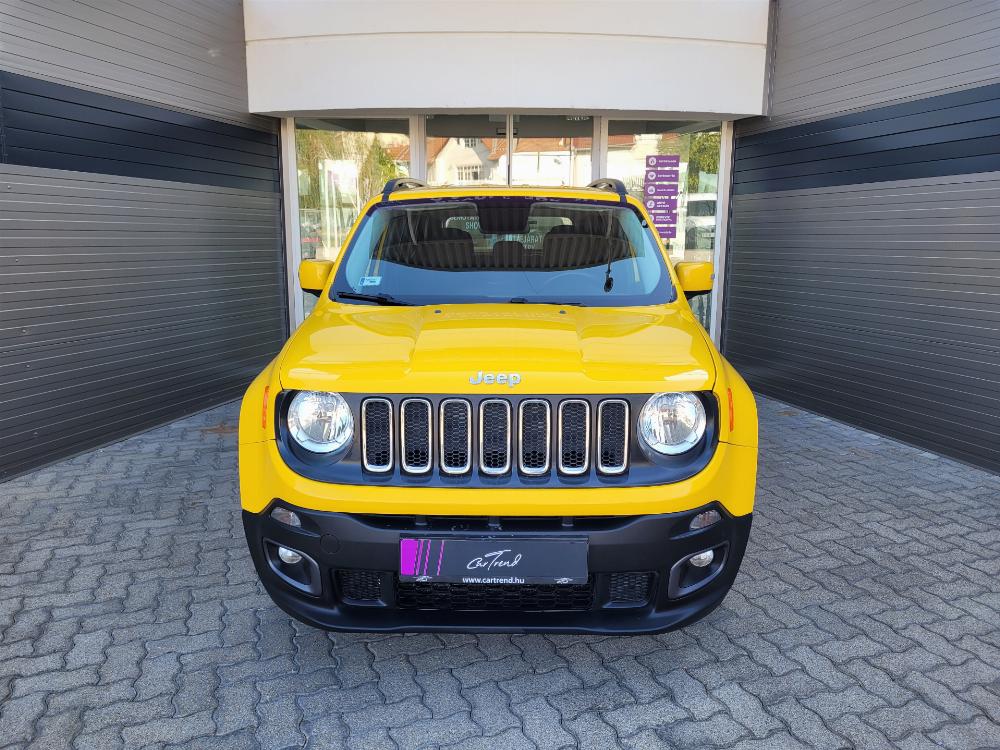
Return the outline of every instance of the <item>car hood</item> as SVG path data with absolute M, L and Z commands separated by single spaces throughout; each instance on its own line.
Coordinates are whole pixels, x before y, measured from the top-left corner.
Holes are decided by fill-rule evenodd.
M 521 394 L 648 393 L 672 390 L 703 390 L 712 388 L 715 377 L 713 359 L 704 332 L 689 310 L 680 305 L 636 308 L 589 308 L 512 304 L 473 304 L 409 307 L 380 307 L 331 303 L 311 314 L 287 344 L 280 359 L 279 374 L 281 388 L 366 393 L 514 393 Z M 474 385 L 480 374 L 519 374 L 517 385 L 482 382 Z

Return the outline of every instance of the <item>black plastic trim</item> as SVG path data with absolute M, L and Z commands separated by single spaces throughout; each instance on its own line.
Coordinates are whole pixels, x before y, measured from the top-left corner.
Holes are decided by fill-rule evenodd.
M 391 194 L 397 190 L 427 187 L 427 184 L 423 181 L 415 178 L 407 177 L 401 177 L 388 180 L 384 187 L 381 199 L 382 203 L 388 202 Z
M 589 183 L 587 187 L 603 190 L 608 190 L 617 193 L 620 199 L 620 205 L 628 205 L 628 192 L 623 181 L 612 178 L 600 178 Z
M 663 632 L 685 626 L 703 618 L 722 602 L 737 574 L 748 540 L 753 516 L 730 516 L 717 501 L 678 513 L 630 517 L 510 518 L 362 515 L 316 512 L 278 499 L 259 515 L 243 511 L 244 528 L 256 569 L 272 600 L 288 614 L 314 627 L 337 631 L 526 632 L 631 634 Z M 430 609 L 402 609 L 395 606 L 395 580 L 398 573 L 400 536 L 413 533 L 462 537 L 483 536 L 588 537 L 588 569 L 594 581 L 595 598 L 591 608 L 583 611 L 457 611 Z M 261 538 L 283 542 L 317 559 L 323 590 L 313 598 L 275 575 L 264 558 Z M 700 550 L 728 546 L 723 566 L 706 584 L 673 599 L 667 593 L 668 572 L 679 562 Z M 648 571 L 654 574 L 650 594 L 646 605 L 621 607 L 612 600 L 609 584 L 612 573 Z M 361 604 L 345 599 L 337 584 L 336 570 L 363 570 L 381 573 L 381 598 Z M 723 521 L 696 532 L 685 533 L 693 515 L 711 508 L 719 510 Z M 303 529 L 294 529 L 275 522 L 269 515 L 275 504 L 293 509 L 303 520 Z

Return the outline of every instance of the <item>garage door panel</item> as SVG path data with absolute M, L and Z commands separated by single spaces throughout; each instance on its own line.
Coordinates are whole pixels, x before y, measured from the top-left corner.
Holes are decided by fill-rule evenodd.
M 995 470 L 1000 470 L 1000 135 L 996 131 L 1000 108 L 1000 85 L 983 87 L 761 133 L 761 123 L 737 123 L 722 343 L 727 356 L 755 388 L 767 394 Z

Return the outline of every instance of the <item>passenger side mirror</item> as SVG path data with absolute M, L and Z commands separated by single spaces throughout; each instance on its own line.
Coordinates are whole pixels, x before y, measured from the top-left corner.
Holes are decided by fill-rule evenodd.
M 710 292 L 712 289 L 714 277 L 714 267 L 712 262 L 681 262 L 676 264 L 674 268 L 677 274 L 678 280 L 682 289 L 688 298 L 693 296 Z
M 325 286 L 333 267 L 333 261 L 308 259 L 300 262 L 298 274 L 300 286 L 303 291 L 319 296 Z

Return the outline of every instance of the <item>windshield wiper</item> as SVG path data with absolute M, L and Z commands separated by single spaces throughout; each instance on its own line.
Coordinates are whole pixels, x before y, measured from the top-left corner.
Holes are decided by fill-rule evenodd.
M 413 303 L 401 300 L 385 294 L 366 294 L 350 292 L 343 292 L 335 290 L 334 294 L 339 299 L 366 301 L 386 306 L 411 306 Z
M 518 304 L 536 304 L 543 305 L 566 306 L 582 306 L 582 302 L 560 301 L 536 300 L 529 300 L 523 297 L 516 297 L 508 300 L 507 303 Z

